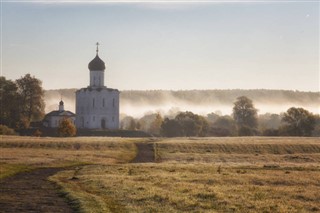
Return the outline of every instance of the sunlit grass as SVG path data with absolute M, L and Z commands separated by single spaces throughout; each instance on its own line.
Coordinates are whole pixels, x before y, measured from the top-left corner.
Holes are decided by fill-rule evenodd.
M 220 212 L 303 212 L 320 210 L 319 202 L 320 198 L 320 171 L 316 169 L 304 169 L 306 170 L 280 168 L 274 169 L 269 169 L 261 167 L 244 168 L 224 167 L 215 166 L 210 164 L 185 164 L 164 163 L 160 164 L 134 164 L 95 166 L 85 166 L 75 174 L 75 171 L 63 171 L 52 178 L 79 199 L 83 209 L 87 212 L 111 212 L 115 209 L 127 212 Z
M 14 164 L 0 163 L 0 179 L 4 178 L 17 174 L 17 173 L 22 172 L 29 171 L 31 168 L 25 165 L 21 164 Z
M 319 138 L 270 138 L 266 137 L 216 138 L 195 138 L 151 139 L 106 138 L 102 137 L 58 138 L 3 137 L 0 142 L 1 154 L 0 159 L 5 169 L 1 169 L 2 173 L 8 174 L 11 166 L 13 172 L 23 170 L 24 166 L 31 167 L 41 167 L 78 165 L 58 173 L 49 179 L 61 185 L 63 191 L 70 200 L 75 200 L 81 211 L 86 212 L 315 212 L 320 211 L 320 143 Z M 155 156 L 158 163 L 134 164 L 129 164 L 136 154 L 135 142 L 149 142 L 154 140 Z
M 0 148 L 1 152 L 0 159 L 1 165 L 23 165 L 31 167 L 61 167 L 85 164 L 99 164 L 122 163 L 128 162 L 134 158 L 136 154 L 136 148 L 133 142 L 148 140 L 136 138 L 135 139 L 123 138 L 91 137 L 59 138 L 46 138 L 30 137 L 8 136 L 2 136 L 0 142 Z M 7 176 L 9 169 L 1 169 L 1 175 Z
M 258 165 L 273 164 L 285 166 L 296 166 L 303 165 L 315 166 L 319 165 L 320 159 L 320 140 L 317 138 L 289 138 L 291 137 L 285 138 L 278 137 L 274 138 L 266 137 L 248 137 L 234 138 L 177 138 L 169 139 L 158 142 L 155 146 L 156 154 L 156 158 L 158 162 L 188 162 L 211 163 L 228 165 L 232 166 L 249 165 Z

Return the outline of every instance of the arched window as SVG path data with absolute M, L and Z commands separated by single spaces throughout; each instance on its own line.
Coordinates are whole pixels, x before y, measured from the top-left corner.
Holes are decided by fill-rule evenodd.
M 93 97 L 93 103 L 92 105 L 94 108 L 95 104 L 95 99 Z
M 115 107 L 115 99 L 113 97 L 113 107 Z
M 105 99 L 103 97 L 103 107 L 105 107 Z

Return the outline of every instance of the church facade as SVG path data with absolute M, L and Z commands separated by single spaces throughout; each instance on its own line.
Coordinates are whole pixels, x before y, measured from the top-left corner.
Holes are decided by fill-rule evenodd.
M 119 96 L 120 92 L 116 89 L 109 88 L 105 85 L 104 81 L 105 67 L 105 63 L 99 58 L 98 51 L 98 42 L 97 44 L 96 57 L 90 62 L 88 66 L 90 73 L 90 83 L 88 87 L 80 89 L 76 91 L 76 127 L 80 129 L 119 129 Z
M 75 123 L 75 114 L 70 111 L 65 110 L 64 107 L 64 102 L 61 100 L 59 103 L 59 110 L 51 111 L 50 113 L 46 114 L 42 122 L 43 126 L 49 128 L 58 128 L 58 127 L 60 123 L 63 119 L 69 119 L 74 125 Z

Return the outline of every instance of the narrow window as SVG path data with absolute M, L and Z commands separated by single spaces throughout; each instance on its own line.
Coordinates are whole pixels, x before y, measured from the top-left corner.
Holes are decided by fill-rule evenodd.
M 95 116 L 93 116 L 93 121 L 95 121 Z
M 105 107 L 105 99 L 103 99 L 103 107 Z
M 114 117 L 112 117 L 112 121 L 114 122 Z
M 113 97 L 113 107 L 115 107 L 115 99 Z
M 93 99 L 93 108 L 95 105 L 95 99 Z

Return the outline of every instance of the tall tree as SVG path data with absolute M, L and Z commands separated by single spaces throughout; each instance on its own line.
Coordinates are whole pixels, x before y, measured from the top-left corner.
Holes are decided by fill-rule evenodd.
M 250 131 L 256 129 L 258 125 L 257 118 L 257 110 L 254 106 L 252 100 L 246 97 L 247 96 L 242 96 L 237 98 L 237 100 L 234 104 L 233 111 L 233 117 L 236 122 L 238 127 L 238 131 L 239 135 L 252 135 L 254 131 Z
M 6 78 L 1 76 L 0 79 L 0 103 L 1 107 L 0 114 L 0 124 L 2 124 L 10 127 L 11 128 L 15 128 L 20 119 L 19 106 L 19 102 L 18 104 L 19 99 L 19 95 L 17 91 L 18 89 L 16 85 L 13 81 L 9 80 L 6 80 Z
M 316 120 L 314 115 L 308 111 L 302 108 L 300 108 L 290 107 L 284 115 L 281 121 L 285 123 L 282 127 L 281 130 L 287 134 L 293 136 L 311 136 L 312 132 L 314 129 Z
M 40 80 L 29 74 L 24 75 L 26 76 L 20 78 L 20 79 L 16 80 L 16 83 L 18 87 L 18 93 L 20 94 L 21 100 L 20 106 L 21 108 L 21 113 L 23 117 L 23 119 L 27 119 L 29 121 L 37 121 L 41 120 L 44 115 L 44 111 L 45 105 L 43 97 L 44 97 L 44 91 L 42 87 L 42 83 Z
M 159 113 L 157 113 L 154 119 L 151 123 L 150 125 L 149 132 L 156 135 L 159 135 L 160 133 L 161 126 L 163 122 L 163 119 Z

